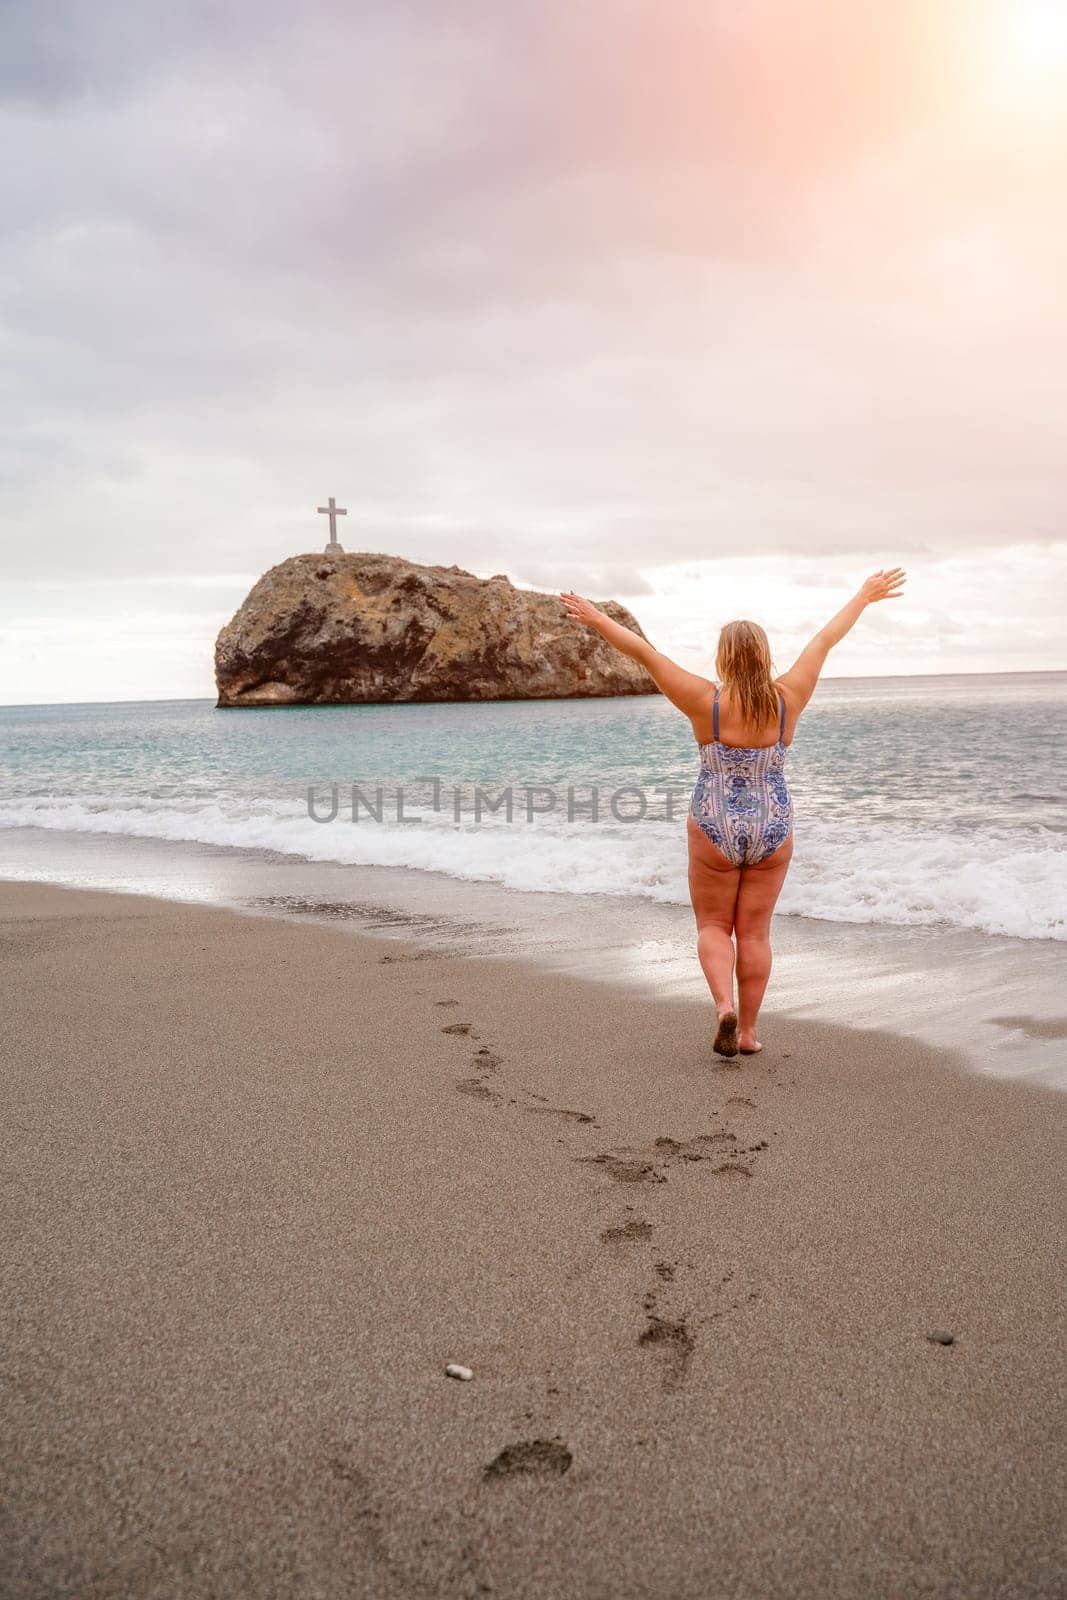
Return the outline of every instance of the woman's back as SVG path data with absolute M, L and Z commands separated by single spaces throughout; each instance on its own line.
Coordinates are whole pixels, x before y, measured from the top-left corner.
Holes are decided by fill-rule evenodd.
M 791 718 L 788 701 L 775 681 L 774 686 L 777 708 L 773 716 L 757 725 L 745 717 L 729 687 L 713 687 L 707 698 L 706 706 L 702 705 L 690 718 L 697 744 L 704 745 L 717 741 L 723 745 L 741 748 L 770 748 L 777 744 L 782 736 L 781 706 L 784 698 L 786 708 L 784 744 L 790 744 L 795 730 L 795 718 Z

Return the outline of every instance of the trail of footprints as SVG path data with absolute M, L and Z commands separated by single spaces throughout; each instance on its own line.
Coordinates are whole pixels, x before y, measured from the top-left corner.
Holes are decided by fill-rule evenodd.
M 741 1186 L 751 1179 L 760 1154 L 768 1148 L 768 1139 L 746 1136 L 742 1128 L 748 1114 L 758 1107 L 748 1095 L 736 1094 L 727 1097 L 720 1121 L 741 1123 L 742 1132 L 725 1125 L 681 1139 L 661 1134 L 646 1146 L 623 1146 L 573 1157 L 580 1163 L 600 1169 L 608 1179 L 622 1185 L 667 1184 L 672 1170 L 701 1163 L 715 1182 Z M 646 1322 L 636 1342 L 659 1358 L 664 1391 L 677 1391 L 686 1381 L 697 1340 L 685 1313 L 667 1317 L 658 1307 L 658 1295 L 670 1291 L 682 1262 L 656 1258 L 652 1264 L 652 1281 L 641 1302 Z M 496 1106 L 518 1106 L 527 1113 L 558 1118 L 565 1122 L 599 1128 L 596 1118 L 588 1112 L 552 1106 L 544 1095 L 523 1089 L 521 1098 L 505 1093 L 501 1076 L 503 1060 L 487 1046 L 479 1045 L 470 1058 L 470 1075 L 455 1081 L 457 1091 Z M 484 1471 L 488 1479 L 518 1472 L 562 1473 L 570 1466 L 570 1455 L 557 1436 L 554 1440 L 519 1441 L 506 1447 Z M 619 1223 L 602 1229 L 599 1241 L 608 1248 L 653 1242 L 654 1223 L 629 1214 Z M 700 1320 L 711 1324 L 759 1296 L 730 1288 L 735 1274 L 727 1271 L 718 1282 L 714 1306 Z M 471 1022 L 459 1021 L 442 1025 L 444 1034 L 475 1041 L 478 1037 Z M 460 1002 L 451 998 L 434 1001 L 436 1008 L 455 1009 Z
M 457 1091 L 496 1105 L 502 1105 L 506 1100 L 509 1105 L 520 1105 L 521 1109 L 531 1114 L 553 1117 L 566 1121 L 597 1126 L 595 1117 L 586 1112 L 549 1105 L 545 1096 L 529 1091 L 523 1091 L 526 1100 L 533 1103 L 522 1104 L 518 1097 L 508 1096 L 493 1086 L 492 1081 L 502 1064 L 502 1059 L 486 1046 L 480 1046 L 471 1057 L 469 1064 L 473 1070 L 471 1075 L 456 1081 Z M 477 1040 L 472 1022 L 458 1021 L 441 1026 L 441 1031 L 447 1035 Z M 435 1008 L 450 1008 L 458 1006 L 459 1002 L 453 999 L 435 1000 Z

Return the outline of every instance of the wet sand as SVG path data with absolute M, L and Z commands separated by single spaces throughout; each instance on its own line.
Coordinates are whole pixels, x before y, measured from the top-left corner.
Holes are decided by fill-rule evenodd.
M 0 879 L 130 893 L 321 923 L 351 932 L 408 938 L 444 954 L 513 959 L 577 978 L 624 985 L 655 997 L 705 1001 L 706 986 L 695 957 L 691 906 L 627 896 L 517 893 L 491 881 L 458 879 L 439 872 L 309 861 L 264 851 L 119 835 L 0 827 Z M 797 1019 L 898 1032 L 928 1046 L 960 1052 L 978 1070 L 1067 1090 L 1066 1010 L 1067 948 L 1061 941 L 1013 939 L 946 927 L 853 924 L 778 914 L 775 920 L 774 1010 Z
M 967 1074 L 954 1057 L 892 1035 L 766 1017 L 763 1055 L 725 1064 L 711 1054 L 712 1008 L 499 962 L 145 898 L 0 883 L 0 1037 L 3 1120 L 0 1592 L 6 1596 L 478 1597 L 954 1597 L 1062 1596 L 1067 1586 L 1063 1229 L 1066 1098 L 1049 1090 Z M 474 1369 L 471 1383 L 444 1376 L 450 1360 Z

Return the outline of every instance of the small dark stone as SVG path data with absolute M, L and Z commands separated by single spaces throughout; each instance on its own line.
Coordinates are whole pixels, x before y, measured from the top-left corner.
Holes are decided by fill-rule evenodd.
M 950 1346 L 956 1341 L 953 1333 L 942 1330 L 932 1330 L 926 1336 L 927 1340 L 944 1346 Z

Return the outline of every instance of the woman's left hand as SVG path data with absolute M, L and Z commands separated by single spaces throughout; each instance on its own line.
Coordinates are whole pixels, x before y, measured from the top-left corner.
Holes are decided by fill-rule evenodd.
M 573 619 L 590 626 L 594 625 L 596 620 L 601 614 L 592 602 L 572 592 L 561 592 L 561 600 L 569 616 Z

